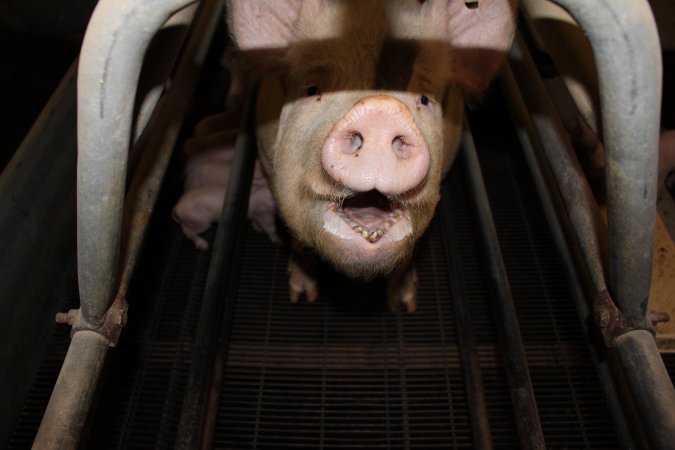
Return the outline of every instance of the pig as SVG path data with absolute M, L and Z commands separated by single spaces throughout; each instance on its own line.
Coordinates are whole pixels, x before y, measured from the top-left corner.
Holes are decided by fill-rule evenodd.
M 410 313 L 416 309 L 416 275 L 411 262 L 414 246 L 431 221 L 440 197 L 440 184 L 456 156 L 463 122 L 465 98 L 475 98 L 485 91 L 501 64 L 513 38 L 516 0 L 490 0 L 466 2 L 462 0 L 342 0 L 230 0 L 228 7 L 228 25 L 240 59 L 250 68 L 258 64 L 263 73 L 257 103 L 257 137 L 260 160 L 280 214 L 294 238 L 289 266 L 291 301 L 303 294 L 310 300 L 317 298 L 317 285 L 306 257 L 298 255 L 298 249 L 311 248 L 339 271 L 354 279 L 367 280 L 377 276 L 389 276 L 388 305 L 395 310 L 401 302 Z
M 197 249 L 204 251 L 209 248 L 209 243 L 201 234 L 209 229 L 213 223 L 217 222 L 221 214 L 224 199 L 226 191 L 226 186 L 222 185 L 212 185 L 185 191 L 172 210 L 172 215 L 175 221 L 180 224 L 183 234 L 189 239 L 193 241 Z
M 185 236 L 194 242 L 197 249 L 206 251 L 209 247 L 208 242 L 200 235 L 219 221 L 226 192 L 230 171 L 229 163 L 216 162 L 204 163 L 194 170 L 186 180 L 186 189 L 172 210 L 172 217 L 180 225 Z M 256 231 L 267 235 L 271 242 L 281 245 L 281 239 L 276 232 L 276 207 L 266 179 L 258 162 L 256 162 L 249 198 L 247 217 Z
M 195 128 L 195 136 L 184 142 L 184 148 L 187 159 L 185 165 L 184 192 L 172 210 L 172 217 L 179 224 L 185 236 L 192 241 L 198 250 L 208 250 L 209 243 L 200 235 L 219 220 L 230 175 L 237 129 L 226 129 L 228 124 L 238 123 L 238 115 L 228 111 L 209 116 L 199 122 Z M 267 234 L 271 241 L 277 244 L 281 241 L 276 231 L 275 215 L 276 208 L 266 179 L 262 172 L 260 164 L 256 161 L 249 199 L 248 216 L 255 230 Z

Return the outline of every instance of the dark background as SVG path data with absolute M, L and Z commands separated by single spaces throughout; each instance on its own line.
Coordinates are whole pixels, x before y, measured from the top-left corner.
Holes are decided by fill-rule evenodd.
M 24 137 L 67 70 L 77 57 L 89 17 L 97 0 L 0 0 L 0 131 L 0 169 L 4 167 Z

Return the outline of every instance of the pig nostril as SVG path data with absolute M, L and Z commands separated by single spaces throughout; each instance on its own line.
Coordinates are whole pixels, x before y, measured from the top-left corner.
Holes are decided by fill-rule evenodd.
M 405 140 L 403 136 L 396 136 L 393 140 L 391 145 L 394 152 L 399 158 L 406 158 L 410 155 L 409 146 Z
M 352 153 L 353 153 L 361 149 L 363 144 L 363 136 L 358 132 L 354 132 L 350 137 L 350 149 Z

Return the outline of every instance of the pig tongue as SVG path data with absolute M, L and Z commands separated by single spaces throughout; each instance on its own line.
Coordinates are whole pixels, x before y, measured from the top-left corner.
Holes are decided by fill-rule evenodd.
M 344 200 L 342 207 L 341 216 L 352 228 L 356 233 L 361 234 L 364 238 L 372 243 L 377 242 L 386 232 L 391 227 L 400 219 L 401 214 L 400 210 L 392 208 L 392 202 L 387 198 L 376 191 L 369 191 L 371 192 L 359 194 Z

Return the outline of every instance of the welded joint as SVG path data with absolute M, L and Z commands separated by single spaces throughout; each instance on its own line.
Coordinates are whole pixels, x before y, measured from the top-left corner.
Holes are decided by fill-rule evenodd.
M 116 347 L 121 331 L 126 324 L 127 320 L 128 303 L 124 297 L 118 296 L 104 315 L 100 324 L 93 324 L 89 322 L 84 318 L 80 308 L 72 309 L 65 313 L 57 313 L 55 318 L 56 322 L 70 325 L 72 327 L 71 334 L 71 338 L 77 331 L 86 330 L 93 331 L 103 336 L 108 342 L 110 347 Z
M 604 291 L 599 292 L 594 300 L 593 305 L 596 321 L 601 331 L 606 346 L 611 347 L 615 339 L 619 336 L 628 332 L 640 329 L 648 331 L 655 336 L 655 331 L 649 320 L 645 319 L 638 321 L 625 316 L 617 307 L 607 289 L 602 290 Z

